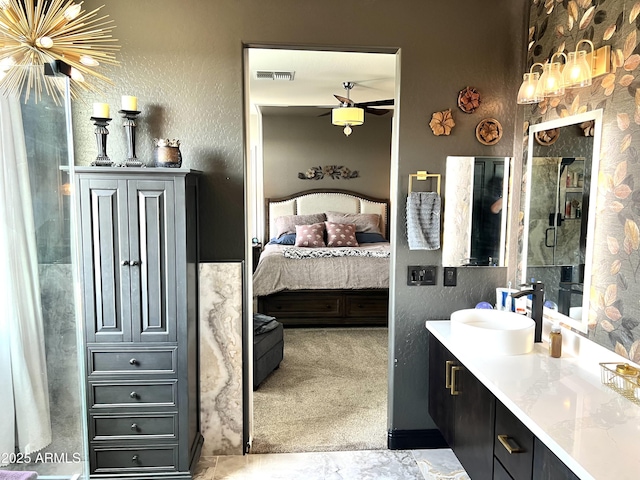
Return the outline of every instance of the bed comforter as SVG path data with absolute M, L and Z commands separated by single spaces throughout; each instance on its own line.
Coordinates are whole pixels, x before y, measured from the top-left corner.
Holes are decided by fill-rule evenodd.
M 266 245 L 260 257 L 259 263 L 253 276 L 253 296 L 264 296 L 284 290 L 331 289 L 383 289 L 389 287 L 389 257 L 383 252 L 390 252 L 390 243 L 371 243 L 353 247 L 353 254 L 342 254 L 338 256 L 323 256 L 312 258 L 301 255 L 302 258 L 285 258 L 284 251 L 295 252 L 291 246 L 279 245 Z

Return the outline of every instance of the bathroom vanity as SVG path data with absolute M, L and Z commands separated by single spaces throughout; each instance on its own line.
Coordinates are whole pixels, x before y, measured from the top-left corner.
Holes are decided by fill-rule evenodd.
M 429 413 L 473 480 L 492 479 L 508 480 L 533 479 L 636 479 L 640 470 L 640 460 L 635 452 L 640 428 L 640 407 L 600 383 L 599 362 L 622 362 L 622 358 L 612 352 L 568 331 L 564 335 L 565 350 L 561 358 L 550 358 L 546 342 L 535 344 L 533 352 L 523 355 L 497 356 L 472 348 L 452 335 L 449 321 L 427 321 L 429 339 Z M 546 323 L 543 341 L 547 338 L 549 327 Z

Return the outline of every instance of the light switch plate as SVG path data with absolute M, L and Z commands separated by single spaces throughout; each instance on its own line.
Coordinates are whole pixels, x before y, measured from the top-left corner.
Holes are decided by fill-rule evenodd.
M 436 285 L 437 266 L 431 265 L 429 266 L 408 266 L 407 285 L 414 286 L 432 285 Z
M 443 285 L 446 286 L 456 286 L 457 284 L 457 268 L 455 267 L 444 267 L 444 276 Z

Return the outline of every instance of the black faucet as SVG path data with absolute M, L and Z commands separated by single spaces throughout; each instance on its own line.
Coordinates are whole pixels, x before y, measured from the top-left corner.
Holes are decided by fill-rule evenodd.
M 527 295 L 532 295 L 531 317 L 535 324 L 534 342 L 542 342 L 543 307 L 544 305 L 544 284 L 540 282 L 536 282 L 531 285 L 531 288 L 514 293 L 510 296 L 515 299 Z

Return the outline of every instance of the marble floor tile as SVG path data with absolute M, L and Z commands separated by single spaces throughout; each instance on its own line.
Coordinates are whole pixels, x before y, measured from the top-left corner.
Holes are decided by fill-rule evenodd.
M 376 480 L 470 480 L 450 448 L 437 450 L 415 450 L 411 451 L 389 450 L 266 454 L 238 455 L 211 457 L 201 457 L 193 480 Z

